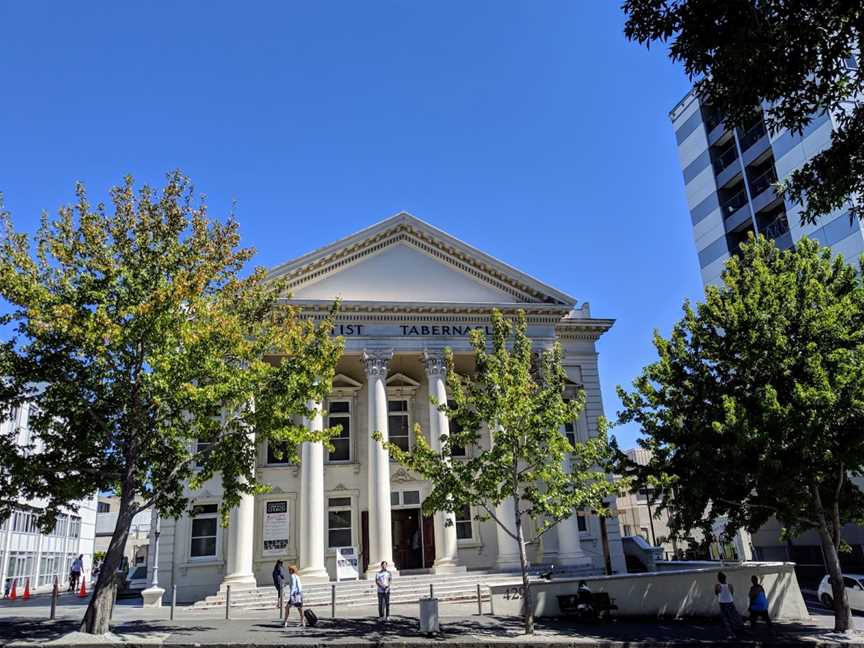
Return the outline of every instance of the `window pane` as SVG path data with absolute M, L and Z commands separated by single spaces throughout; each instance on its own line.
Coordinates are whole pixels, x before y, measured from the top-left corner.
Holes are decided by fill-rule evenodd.
M 280 443 L 276 441 L 268 442 L 267 457 L 267 464 L 286 464 L 290 463 L 290 444 L 286 442 Z
M 329 453 L 329 461 L 350 461 L 350 439 L 335 438 L 331 440 L 335 449 Z
M 216 556 L 216 537 L 210 538 L 193 538 L 191 544 L 191 557 Z
M 457 539 L 472 539 L 472 526 L 470 521 L 466 522 L 456 522 Z
M 391 436 L 388 440 L 391 442 L 402 450 L 406 452 L 410 452 L 410 442 L 408 436 L 399 436 L 395 438 Z
M 391 492 L 391 506 L 398 506 L 400 503 L 400 496 L 399 492 Z
M 341 529 L 335 530 L 331 529 L 328 533 L 328 543 L 329 547 L 342 547 L 351 545 L 351 529 Z
M 198 505 L 193 508 L 193 515 L 208 514 L 215 514 L 217 511 L 217 504 L 207 504 L 205 505 Z
M 412 505 L 420 503 L 420 496 L 419 491 L 403 491 L 403 503 L 406 505 Z
M 192 537 L 211 536 L 216 536 L 217 522 L 216 518 L 197 518 L 192 521 Z
M 348 438 L 350 435 L 350 418 L 345 416 L 331 416 L 328 420 L 328 427 L 332 428 L 338 426 L 341 428 L 339 434 L 335 438 Z
M 577 515 L 577 525 L 579 531 L 587 531 L 587 519 L 581 515 Z
M 388 402 L 388 412 L 407 412 L 407 400 L 392 400 Z
M 348 413 L 350 410 L 348 401 L 336 401 L 329 404 L 329 411 L 331 414 L 336 413 Z
M 451 446 L 451 456 L 462 457 L 466 456 L 466 451 L 464 447 L 453 444 Z
M 350 507 L 351 503 L 350 497 L 336 497 L 334 498 L 329 498 L 328 503 L 329 507 Z
M 395 436 L 407 436 L 409 430 L 408 417 L 403 415 L 390 415 L 388 418 L 388 429 L 389 437 L 391 438 Z
M 331 511 L 328 512 L 328 527 L 331 529 L 339 529 L 346 528 L 350 529 L 351 525 L 351 510 Z

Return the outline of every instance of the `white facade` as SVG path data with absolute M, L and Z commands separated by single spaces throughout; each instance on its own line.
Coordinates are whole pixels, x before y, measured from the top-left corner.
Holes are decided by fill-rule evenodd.
M 3 595 L 10 591 L 13 582 L 17 580 L 17 595 L 21 596 L 29 578 L 31 592 L 51 590 L 55 575 L 61 588 L 67 587 L 71 561 L 83 553 L 84 569 L 83 576 L 89 580 L 92 566 L 96 513 L 96 493 L 93 497 L 76 502 L 74 507 L 61 511 L 53 530 L 47 535 L 40 532 L 37 521 L 46 504 L 40 500 L 20 500 L 12 515 L 0 525 L 0 581 L 3 585 Z M 28 425 L 30 406 L 26 405 L 13 411 L 9 419 L 1 423 L 4 433 L 17 431 L 18 444 L 23 452 L 39 452 L 39 442 L 31 433 Z
M 286 464 L 263 443 L 258 452 L 258 476 L 272 488 L 268 494 L 245 498 L 231 514 L 228 528 L 220 528 L 217 518 L 222 488 L 217 477 L 191 495 L 196 511 L 177 520 L 160 520 L 158 584 L 167 589 L 176 584 L 178 601 L 198 600 L 228 584 L 239 588 L 270 584 L 273 563 L 278 559 L 298 564 L 305 583 L 335 579 L 335 547 L 354 546 L 371 568 L 384 559 L 402 573 L 423 569 L 436 573 L 454 573 L 468 569 L 512 569 L 518 565 L 515 545 L 490 522 L 477 522 L 467 510 L 448 526 L 442 513 L 424 520 L 419 509 L 431 486 L 389 460 L 386 452 L 369 437 L 373 429 L 408 447 L 413 443 L 413 425 L 419 422 L 427 439 L 445 430 L 450 422 L 430 404 L 430 396 L 447 397 L 442 350 L 451 348 L 458 367 L 471 368 L 473 357 L 467 334 L 471 328 L 488 326 L 493 308 L 512 313 L 519 308 L 526 310 L 530 335 L 538 348 L 561 342 L 566 370 L 575 390 L 579 384 L 586 390 L 586 410 L 565 432 L 584 438 L 597 433 L 597 419 L 603 413 L 597 367 L 596 340 L 614 323 L 610 320 L 592 318 L 587 304 L 576 306 L 576 300 L 404 213 L 274 269 L 272 275 L 291 277 L 292 300 L 310 317 L 323 317 L 336 297 L 342 299 L 336 333 L 345 337 L 346 347 L 331 394 L 307 425 L 342 425 L 343 437 L 335 440 L 333 454 L 319 444 L 304 444 L 300 465 Z M 607 559 L 601 537 L 607 537 L 608 559 L 614 572 L 625 571 L 616 519 L 607 520 L 604 533 L 596 516 L 574 516 L 528 549 L 531 562 L 586 567 L 602 572 Z

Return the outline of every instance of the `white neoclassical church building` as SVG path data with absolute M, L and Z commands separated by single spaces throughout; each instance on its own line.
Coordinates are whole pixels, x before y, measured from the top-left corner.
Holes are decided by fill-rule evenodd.
M 178 520 L 161 519 L 158 543 L 159 584 L 169 590 L 175 584 L 179 601 L 196 600 L 225 588 L 270 584 L 273 564 L 278 559 L 299 565 L 304 584 L 336 579 L 336 548 L 353 547 L 359 557 L 359 577 L 386 559 L 400 573 L 456 573 L 467 570 L 518 570 L 518 548 L 492 521 L 477 522 L 469 509 L 455 515 L 454 524 L 446 524 L 443 513 L 424 518 L 420 506 L 431 486 L 389 460 L 386 452 L 370 438 L 370 430 L 386 430 L 390 441 L 411 448 L 415 422 L 434 440 L 449 423 L 430 403 L 430 397 L 447 398 L 442 350 L 451 348 L 458 368 L 470 369 L 473 360 L 467 334 L 472 328 L 489 326 L 491 310 L 525 310 L 536 348 L 562 343 L 565 367 L 574 390 L 584 386 L 587 403 L 580 418 L 561 432 L 581 439 L 597 433 L 597 419 L 603 414 L 598 373 L 596 342 L 614 321 L 592 317 L 588 306 L 408 214 L 402 213 L 273 269 L 272 274 L 291 278 L 292 299 L 308 316 L 324 315 L 338 296 L 342 301 L 336 333 L 345 337 L 345 348 L 330 395 L 309 426 L 342 425 L 331 452 L 316 443 L 303 446 L 300 465 L 287 463 L 263 443 L 258 453 L 258 475 L 271 489 L 267 494 L 246 498 L 231 514 L 229 527 L 221 528 L 217 518 L 222 497 L 218 477 L 193 494 L 194 511 Z M 532 563 L 626 572 L 616 517 L 603 520 L 581 511 L 527 548 Z

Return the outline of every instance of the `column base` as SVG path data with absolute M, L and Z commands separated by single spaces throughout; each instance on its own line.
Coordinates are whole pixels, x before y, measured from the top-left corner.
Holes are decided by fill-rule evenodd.
M 219 589 L 219 594 L 224 594 L 227 590 L 227 586 L 230 586 L 232 592 L 245 591 L 255 589 L 257 588 L 257 582 L 254 576 L 250 574 L 248 575 L 242 575 L 227 577 L 221 582 Z
M 496 570 L 505 571 L 517 571 L 521 570 L 521 564 L 519 556 L 506 556 L 501 556 L 496 560 L 495 567 Z
M 434 574 L 457 574 L 466 573 L 467 569 L 464 565 L 460 565 L 454 561 L 443 561 L 439 562 L 437 561 L 433 563 L 432 572 Z
M 148 608 L 155 607 L 162 607 L 162 598 L 166 590 L 157 586 L 152 586 L 144 590 L 141 593 L 143 601 L 142 607 Z
M 563 568 L 570 567 L 580 567 L 593 564 L 592 558 L 583 552 L 577 552 L 579 553 L 558 554 L 558 559 L 556 565 Z
M 299 576 L 303 584 L 322 583 L 330 582 L 330 576 L 326 569 L 322 568 L 303 568 L 299 570 Z

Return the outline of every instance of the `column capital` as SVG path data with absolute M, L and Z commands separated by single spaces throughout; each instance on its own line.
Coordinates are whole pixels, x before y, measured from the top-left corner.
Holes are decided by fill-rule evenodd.
M 445 379 L 447 372 L 447 368 L 445 358 L 443 352 L 439 351 L 433 351 L 425 350 L 423 356 L 423 360 L 426 370 L 427 376 L 437 376 Z
M 389 367 L 389 363 L 393 356 L 392 350 L 364 350 L 362 358 L 368 376 L 378 376 L 386 378 Z

